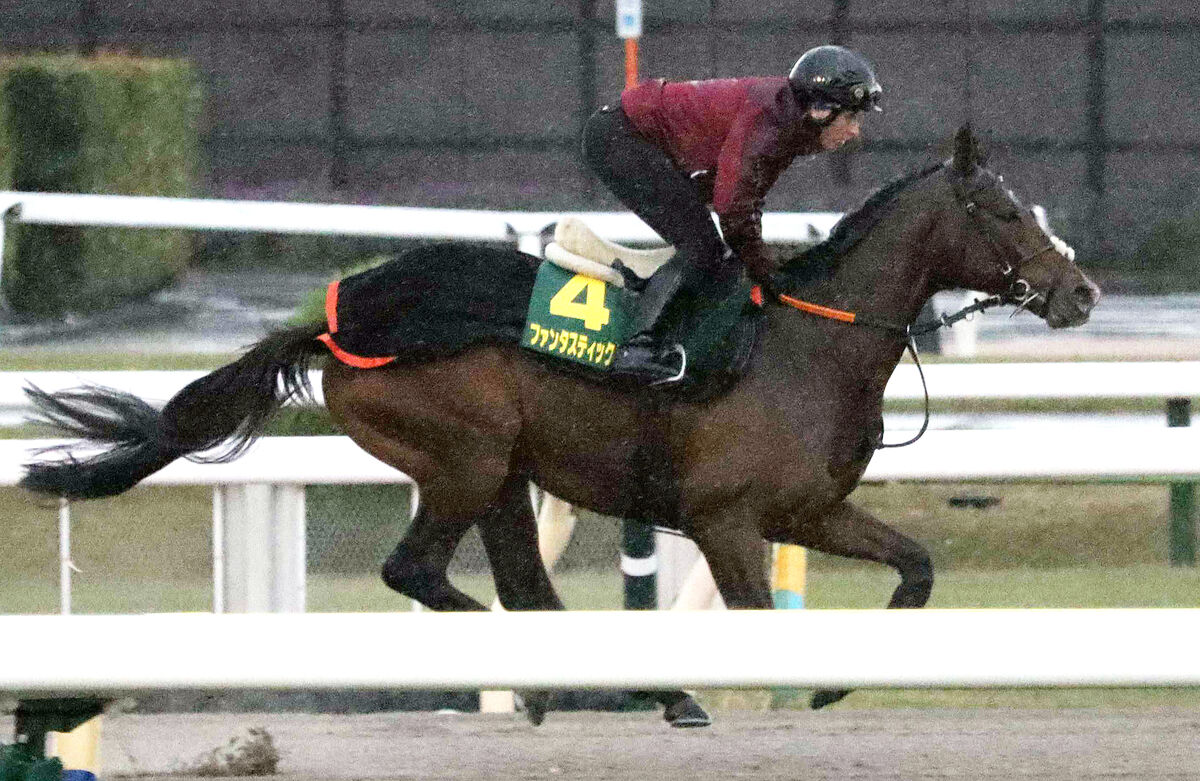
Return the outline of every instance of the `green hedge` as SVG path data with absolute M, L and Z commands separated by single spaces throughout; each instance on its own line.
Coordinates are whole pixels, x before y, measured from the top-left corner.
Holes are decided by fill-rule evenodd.
M 0 60 L 0 103 L 4 116 L 3 144 L 8 153 L 4 187 L 23 191 L 128 194 L 186 197 L 192 195 L 198 164 L 199 79 L 191 66 L 183 62 L 107 55 L 88 59 L 71 56 L 34 56 Z M 4 292 L 14 309 L 39 315 L 99 309 L 164 286 L 185 267 L 190 254 L 190 238 L 185 232 L 24 225 L 9 227 L 4 260 Z
M 12 183 L 12 163 L 11 144 L 9 138 L 7 117 L 8 113 L 7 105 L 4 101 L 0 101 L 0 189 L 11 189 Z
M 1165 219 L 1155 224 L 1134 253 L 1126 258 L 1121 270 L 1139 280 L 1156 288 L 1169 291 L 1200 290 L 1200 212 L 1189 215 Z

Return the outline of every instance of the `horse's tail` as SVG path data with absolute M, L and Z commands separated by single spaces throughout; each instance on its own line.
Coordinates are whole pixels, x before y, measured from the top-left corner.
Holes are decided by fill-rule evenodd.
M 51 394 L 32 387 L 25 389 L 40 413 L 40 421 L 88 443 L 108 447 L 98 454 L 28 464 L 20 486 L 33 491 L 73 499 L 86 499 L 117 495 L 178 458 L 225 445 L 220 454 L 194 459 L 208 462 L 229 461 L 240 455 L 262 432 L 271 415 L 290 398 L 312 397 L 307 371 L 312 357 L 325 349 L 315 338 L 326 329 L 325 323 L 313 323 L 275 332 L 257 343 L 243 357 L 192 382 L 173 397 L 160 411 L 135 396 L 112 389 L 91 386 Z

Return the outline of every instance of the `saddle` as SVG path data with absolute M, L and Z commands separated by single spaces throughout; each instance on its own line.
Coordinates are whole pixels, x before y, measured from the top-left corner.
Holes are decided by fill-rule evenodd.
M 654 272 L 674 256 L 675 248 L 639 249 L 627 247 L 600 237 L 578 218 L 567 216 L 557 223 L 553 240 L 546 248 L 530 299 L 526 328 L 521 345 L 535 352 L 558 359 L 602 381 L 617 349 L 634 334 L 632 314 L 636 309 L 636 297 Z M 761 294 L 744 278 L 723 300 L 710 302 L 688 319 L 679 339 L 688 355 L 684 378 L 666 389 L 691 396 L 721 392 L 739 379 L 749 365 L 761 322 Z
M 493 344 L 520 344 L 553 366 L 595 381 L 630 387 L 632 382 L 607 373 L 617 348 L 633 335 L 638 294 L 651 274 L 672 256 L 674 249 L 637 250 L 599 238 L 578 218 L 561 219 L 544 260 L 510 249 L 458 243 L 441 243 L 419 247 L 381 264 L 330 283 L 324 299 L 328 331 L 318 337 L 341 363 L 364 369 L 437 360 L 477 346 Z M 738 379 L 748 366 L 762 315 L 749 283 L 744 280 L 719 301 L 705 300 L 697 312 L 687 312 L 677 333 L 688 357 L 684 378 L 657 391 L 678 398 L 706 397 L 722 391 Z
M 546 259 L 565 269 L 597 278 L 618 287 L 625 287 L 630 281 L 628 274 L 622 273 L 622 267 L 637 277 L 642 284 L 674 255 L 675 249 L 669 246 L 657 249 L 637 249 L 624 246 L 600 237 L 579 218 L 567 216 L 556 223 L 553 241 L 545 247 L 544 255 Z M 640 287 L 635 281 L 633 287 Z M 614 265 L 619 261 L 621 266 Z

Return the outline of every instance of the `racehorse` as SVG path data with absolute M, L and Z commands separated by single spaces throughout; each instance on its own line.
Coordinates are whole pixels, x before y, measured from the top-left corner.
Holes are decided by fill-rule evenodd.
M 784 265 L 768 291 L 757 355 L 738 385 L 705 401 L 676 399 L 657 390 L 629 391 L 579 377 L 508 342 L 485 343 L 432 359 L 402 360 L 367 371 L 328 361 L 322 381 L 326 404 L 337 426 L 372 455 L 410 475 L 420 487 L 423 506 L 382 570 L 387 585 L 434 609 L 484 609 L 450 583 L 445 573 L 453 549 L 472 524 L 479 527 L 502 604 L 509 609 L 562 609 L 538 554 L 536 527 L 525 490 L 529 480 L 573 504 L 618 517 L 636 517 L 687 534 L 700 546 L 727 607 L 769 609 L 773 603 L 764 570 L 764 539 L 893 566 L 901 577 L 887 607 L 921 608 L 930 596 L 934 571 L 926 549 L 846 500 L 881 442 L 883 390 L 911 337 L 910 327 L 933 292 L 958 288 L 985 291 L 1043 318 L 1052 329 L 1084 323 L 1100 292 L 1073 262 L 1073 251 L 1047 232 L 987 165 L 975 135 L 966 126 L 956 134 L 952 158 L 889 183 L 843 220 L 824 243 Z M 224 444 L 232 458 L 261 433 L 268 418 L 287 398 L 304 393 L 309 362 L 322 351 L 323 322 L 300 325 L 266 337 L 239 359 L 188 385 L 160 411 L 133 397 L 96 387 L 52 395 L 30 390 L 47 418 L 69 432 L 111 448 L 92 457 L 31 463 L 23 483 L 29 489 L 72 499 L 117 494 L 176 459 Z M 449 243 L 435 253 L 441 267 L 471 262 L 484 248 Z M 517 252 L 489 250 L 488 263 L 527 267 L 532 259 Z M 846 691 L 818 691 L 811 704 L 816 708 L 840 699 Z M 664 704 L 677 705 L 683 693 L 659 693 Z M 412 275 L 436 273 L 416 266 Z

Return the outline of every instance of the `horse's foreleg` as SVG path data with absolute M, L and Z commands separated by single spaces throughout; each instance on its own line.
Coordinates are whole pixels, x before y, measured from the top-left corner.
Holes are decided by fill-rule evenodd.
M 918 608 L 925 605 L 930 595 L 933 583 L 933 567 L 928 552 L 919 543 L 887 526 L 867 512 L 844 500 L 822 518 L 800 524 L 785 541 L 825 553 L 886 564 L 896 569 L 901 579 L 888 604 L 887 608 Z M 848 694 L 850 690 L 817 690 L 810 701 L 813 708 L 820 708 L 838 701 Z
M 479 520 L 478 529 L 491 568 L 498 599 L 505 610 L 563 610 L 564 606 L 554 589 L 539 550 L 536 520 L 529 502 L 525 478 L 509 474 L 495 502 Z M 552 692 L 545 690 L 526 690 L 519 692 L 529 721 L 536 726 L 541 724 L 553 704 Z
M 772 599 L 765 569 L 765 548 L 761 532 L 756 524 L 744 519 L 724 515 L 695 518 L 690 525 L 690 532 L 709 565 L 715 583 L 727 607 L 731 609 L 771 609 Z
M 887 606 L 891 608 L 919 608 L 927 602 L 933 585 L 933 568 L 928 552 L 916 541 L 885 525 L 869 513 L 849 502 L 843 500 L 821 518 L 799 524 L 787 541 L 829 554 L 886 564 L 896 569 L 901 579 Z

